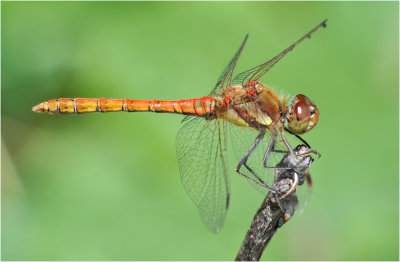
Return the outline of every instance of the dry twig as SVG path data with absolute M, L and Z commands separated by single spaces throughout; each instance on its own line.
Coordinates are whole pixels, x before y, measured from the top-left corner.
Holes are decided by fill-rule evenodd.
M 298 199 L 295 191 L 282 198 L 292 187 L 295 182 L 297 175 L 298 181 L 298 186 L 303 184 L 308 170 L 313 162 L 313 158 L 309 155 L 305 156 L 294 156 L 289 153 L 285 155 L 277 166 L 286 169 L 275 169 L 275 178 L 272 187 L 279 193 L 275 194 L 270 191 L 262 203 L 256 214 L 248 231 L 237 256 L 235 261 L 259 261 L 265 248 L 277 230 L 279 228 L 292 217 L 298 204 Z M 303 145 L 299 145 L 294 150 L 298 155 L 306 152 L 309 149 Z

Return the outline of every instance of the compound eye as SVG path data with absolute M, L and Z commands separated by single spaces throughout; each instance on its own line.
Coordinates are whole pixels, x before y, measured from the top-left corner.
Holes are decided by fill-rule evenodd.
M 300 101 L 302 101 L 307 104 L 312 104 L 312 103 L 308 97 L 304 95 L 300 94 L 299 94 L 295 96 L 297 97 L 296 98 Z
M 311 115 L 311 116 L 315 114 L 315 107 L 314 106 L 310 106 L 309 108 Z
M 303 121 L 308 119 L 309 117 L 310 119 L 310 112 L 309 105 L 304 102 L 300 100 L 300 101 L 297 102 L 294 107 L 294 111 L 296 115 L 298 121 Z

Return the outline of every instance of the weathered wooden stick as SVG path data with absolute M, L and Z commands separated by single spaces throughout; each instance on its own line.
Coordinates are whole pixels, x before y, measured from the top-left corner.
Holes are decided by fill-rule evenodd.
M 308 148 L 303 145 L 299 145 L 294 150 L 298 156 L 294 156 L 289 153 L 285 155 L 277 166 L 285 169 L 275 169 L 275 178 L 272 186 L 278 193 L 269 192 L 267 196 L 262 203 L 256 214 L 248 231 L 237 256 L 235 261 L 259 261 L 265 248 L 277 230 L 292 217 L 298 204 L 298 199 L 296 195 L 296 186 L 301 186 L 304 182 L 308 170 L 314 160 L 310 155 L 300 156 L 307 152 Z M 290 193 L 293 189 L 295 190 Z

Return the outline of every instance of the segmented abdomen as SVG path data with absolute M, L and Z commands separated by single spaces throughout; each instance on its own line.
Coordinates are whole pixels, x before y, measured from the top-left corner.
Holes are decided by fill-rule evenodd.
M 39 104 L 31 109 L 35 112 L 46 112 L 52 114 L 65 114 L 78 113 L 101 112 L 115 112 L 119 111 L 136 112 L 162 112 L 184 114 L 202 116 L 214 110 L 215 106 L 215 99 L 210 97 L 204 97 L 200 98 L 181 100 L 162 101 L 156 100 L 142 100 L 120 99 L 97 99 L 77 98 L 73 99 L 69 98 L 63 98 L 51 100 Z

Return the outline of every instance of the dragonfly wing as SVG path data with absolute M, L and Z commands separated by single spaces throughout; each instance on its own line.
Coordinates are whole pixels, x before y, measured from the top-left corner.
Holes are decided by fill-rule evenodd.
M 245 37 L 245 38 L 237 52 L 223 72 L 220 76 L 216 85 L 212 91 L 211 90 L 210 96 L 214 96 L 218 95 L 221 91 L 231 86 L 232 74 L 237 63 L 239 57 L 243 49 L 248 38 L 248 33 Z
M 253 81 L 257 81 L 266 73 L 278 62 L 288 53 L 294 49 L 297 45 L 307 38 L 310 38 L 312 34 L 320 27 L 326 27 L 326 20 L 325 20 L 310 31 L 279 54 L 274 57 L 270 60 L 258 66 L 252 68 L 239 74 L 233 79 L 232 84 L 238 84 L 242 85 L 248 82 Z
M 297 209 L 298 213 L 300 214 L 305 210 L 303 209 L 307 206 L 311 199 L 312 193 L 312 185 L 307 181 L 303 181 L 305 182 L 301 185 L 297 186 L 296 190 L 296 194 L 298 198 L 299 203 Z M 308 176 L 310 176 L 309 173 Z
M 226 136 L 227 124 L 225 120 L 207 120 L 203 118 L 192 117 L 183 122 L 182 126 L 178 132 L 176 141 L 177 155 L 182 182 L 188 194 L 197 206 L 201 217 L 208 229 L 214 232 L 218 232 L 224 223 L 229 203 L 230 190 L 227 172 L 227 158 L 226 154 L 227 146 Z

